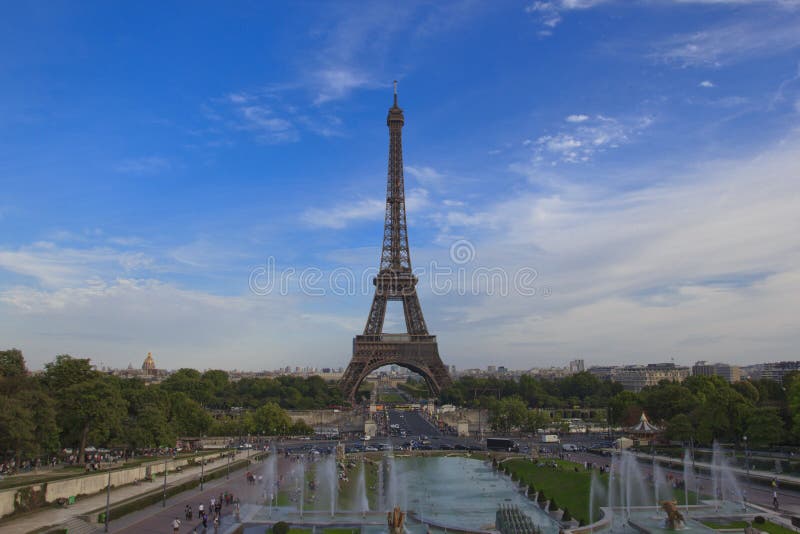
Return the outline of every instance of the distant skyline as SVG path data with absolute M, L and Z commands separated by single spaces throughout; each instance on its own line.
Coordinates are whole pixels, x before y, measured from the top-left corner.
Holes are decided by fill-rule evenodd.
M 460 369 L 501 365 L 519 369 L 560 366 L 577 357 L 592 365 L 708 360 L 740 365 L 800 358 L 800 33 L 800 0 L 562 0 L 488 3 L 465 0 L 403 3 L 299 2 L 286 6 L 262 4 L 56 2 L 7 5 L 0 23 L 0 349 L 18 347 L 34 370 L 63 352 L 114 367 L 138 366 L 150 350 L 160 366 L 257 370 L 291 366 L 339 367 L 348 364 L 353 336 L 363 330 L 371 299 L 370 291 L 337 291 L 327 281 L 343 273 L 359 280 L 377 268 L 382 234 L 388 140 L 385 118 L 395 78 L 406 120 L 403 143 L 412 263 L 420 273 L 419 294 L 430 332 L 437 335 L 443 361 Z M 259 291 L 259 274 L 267 271 L 290 276 L 285 288 Z M 501 272 L 510 290 L 486 292 L 486 281 Z M 402 315 L 390 307 L 386 329 L 400 330 Z M 431 272 L 448 269 L 451 288 L 433 281 Z

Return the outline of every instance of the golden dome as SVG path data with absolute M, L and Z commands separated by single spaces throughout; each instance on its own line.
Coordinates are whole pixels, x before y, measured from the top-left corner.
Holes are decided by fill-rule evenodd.
M 145 370 L 152 370 L 156 369 L 156 365 L 151 353 L 149 351 L 142 365 L 142 369 Z

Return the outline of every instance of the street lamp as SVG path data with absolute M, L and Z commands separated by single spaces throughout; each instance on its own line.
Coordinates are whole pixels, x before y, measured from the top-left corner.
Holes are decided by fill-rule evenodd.
M 229 479 L 230 471 L 230 466 L 231 458 L 230 451 L 227 456 L 228 456 L 227 470 L 226 475 L 226 479 Z
M 167 479 L 167 461 L 168 461 L 165 457 L 164 472 L 164 480 L 162 496 L 162 507 L 166 507 L 166 501 Z
M 743 438 L 745 450 L 745 464 L 747 480 L 747 491 L 750 492 L 750 481 L 749 458 L 748 443 L 748 439 L 746 435 Z
M 204 487 L 204 460 L 203 456 L 200 456 L 201 469 L 200 486 L 200 490 L 203 491 Z
M 111 470 L 109 465 L 108 472 L 107 491 L 106 510 L 105 508 L 104 526 L 104 532 L 109 532 L 109 526 L 110 504 L 110 499 L 111 477 Z

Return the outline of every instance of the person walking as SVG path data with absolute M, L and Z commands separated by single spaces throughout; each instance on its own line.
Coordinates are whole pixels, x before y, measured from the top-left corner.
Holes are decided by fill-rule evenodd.
M 200 503 L 198 507 L 198 519 L 202 519 L 204 512 L 204 504 L 202 503 Z
M 185 517 L 187 521 L 190 521 L 192 518 L 192 508 L 190 504 L 187 504 L 185 508 Z
M 175 517 L 172 523 L 173 533 L 174 534 L 178 534 L 180 529 L 181 523 L 181 521 L 177 518 L 179 517 Z
M 773 507 L 775 511 L 778 511 L 779 507 L 778 497 L 777 492 L 776 490 L 773 490 Z

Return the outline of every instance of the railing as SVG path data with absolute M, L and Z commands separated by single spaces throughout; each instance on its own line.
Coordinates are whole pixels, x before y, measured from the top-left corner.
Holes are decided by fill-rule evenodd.
M 361 342 L 372 342 L 395 343 L 424 342 L 436 342 L 436 336 L 432 335 L 391 334 L 382 334 L 380 335 L 356 335 L 356 341 Z

